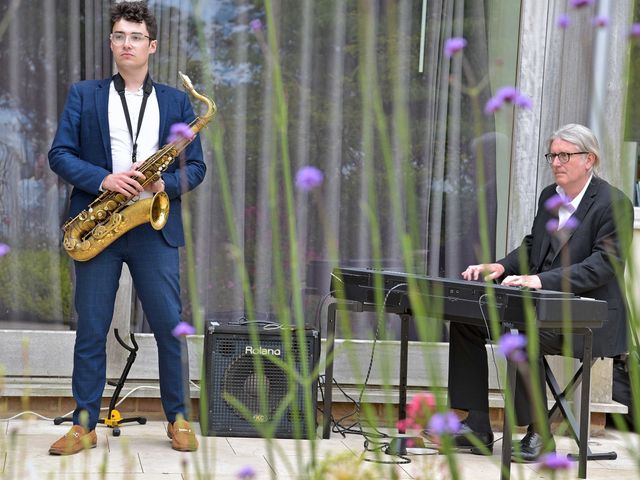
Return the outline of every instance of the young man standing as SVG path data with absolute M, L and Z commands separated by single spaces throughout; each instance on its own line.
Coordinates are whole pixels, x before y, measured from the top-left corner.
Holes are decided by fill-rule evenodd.
M 149 57 L 157 50 L 156 21 L 145 2 L 116 2 L 111 11 L 110 45 L 118 72 L 112 79 L 82 81 L 72 85 L 49 155 L 49 162 L 53 171 L 73 186 L 69 213 L 73 218 L 104 191 L 118 192 L 128 197 L 145 197 L 164 190 L 171 200 L 170 214 L 165 228 L 157 232 L 147 223 L 130 230 L 91 260 L 84 262 L 74 261 L 76 278 L 75 305 L 78 316 L 72 385 L 76 407 L 71 430 L 51 446 L 49 453 L 55 455 L 73 454 L 96 446 L 97 438 L 95 431 L 106 377 L 106 341 L 109 331 L 123 262 L 127 263 L 138 295 L 157 342 L 161 398 L 164 411 L 169 424 L 167 435 L 172 439 L 172 448 L 181 451 L 195 451 L 198 447 L 197 439 L 188 422 L 182 369 L 180 340 L 172 335 L 172 329 L 179 323 L 181 313 L 178 248 L 184 244 L 179 196 L 202 183 L 206 169 L 198 137 L 184 152 L 185 160 L 180 166 L 175 161 L 160 179 L 144 189 L 137 180 L 145 177 L 136 168 L 165 143 L 172 124 L 192 121 L 195 116 L 187 95 L 179 90 L 153 82 L 149 75 Z

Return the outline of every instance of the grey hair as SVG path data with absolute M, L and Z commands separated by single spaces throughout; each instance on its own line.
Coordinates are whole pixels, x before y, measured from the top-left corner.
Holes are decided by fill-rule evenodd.
M 551 145 L 554 140 L 559 139 L 566 141 L 575 145 L 582 151 L 589 152 L 595 156 L 595 160 L 593 166 L 593 170 L 596 171 L 600 160 L 600 148 L 598 140 L 592 130 L 585 126 L 578 124 L 568 124 L 561 127 L 557 130 L 549 137 L 547 145 L 547 151 L 550 151 Z

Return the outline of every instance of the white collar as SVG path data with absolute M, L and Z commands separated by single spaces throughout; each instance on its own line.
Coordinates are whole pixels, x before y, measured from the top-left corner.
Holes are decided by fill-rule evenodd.
M 571 206 L 571 212 L 575 211 L 578 207 L 585 193 L 593 178 L 593 171 L 588 180 L 585 184 L 583 188 L 575 198 L 571 200 L 568 204 L 566 204 L 567 207 Z M 560 195 L 568 198 L 564 190 L 561 186 L 557 185 L 556 188 L 556 192 Z

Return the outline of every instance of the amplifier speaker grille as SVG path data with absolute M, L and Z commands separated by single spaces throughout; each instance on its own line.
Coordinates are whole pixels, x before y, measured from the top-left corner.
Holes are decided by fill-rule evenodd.
M 251 414 L 256 423 L 273 421 L 276 412 L 288 394 L 290 380 L 286 372 L 269 357 L 268 353 L 288 363 L 290 356 L 297 372 L 301 373 L 301 347 L 298 343 L 295 331 L 286 332 L 292 336 L 292 347 L 286 352 L 281 336 L 284 330 L 258 329 L 259 345 L 251 343 L 248 327 L 243 326 L 211 326 L 206 333 L 204 363 L 207 393 L 205 403 L 207 416 L 200 419 L 202 434 L 212 436 L 260 437 L 253 424 L 237 411 L 231 402 L 226 400 L 227 395 L 234 396 Z M 286 409 L 275 429 L 274 438 L 295 438 L 294 421 L 300 424 L 298 436 L 309 438 L 304 419 L 304 393 L 302 385 L 295 384 L 296 392 L 295 399 Z M 317 331 L 305 330 L 305 341 L 309 370 L 315 369 L 319 356 L 319 337 Z M 313 407 L 313 424 L 316 425 L 317 382 L 316 378 L 310 391 Z M 260 394 L 262 388 L 265 393 L 267 408 L 261 409 Z M 258 372 L 256 366 L 256 354 L 262 357 L 262 373 Z

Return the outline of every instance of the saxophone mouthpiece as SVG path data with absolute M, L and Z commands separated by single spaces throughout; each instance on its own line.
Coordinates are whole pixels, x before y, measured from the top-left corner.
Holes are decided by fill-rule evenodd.
M 204 127 L 215 114 L 217 110 L 217 108 L 213 100 L 197 92 L 188 76 L 179 71 L 178 74 L 182 81 L 185 89 L 193 96 L 207 105 L 207 112 L 201 117 L 199 117 L 190 125 L 194 134 L 198 133 L 202 127 Z
M 193 85 L 189 77 L 181 72 L 180 70 L 178 73 L 180 77 L 185 88 L 190 91 L 193 89 Z

